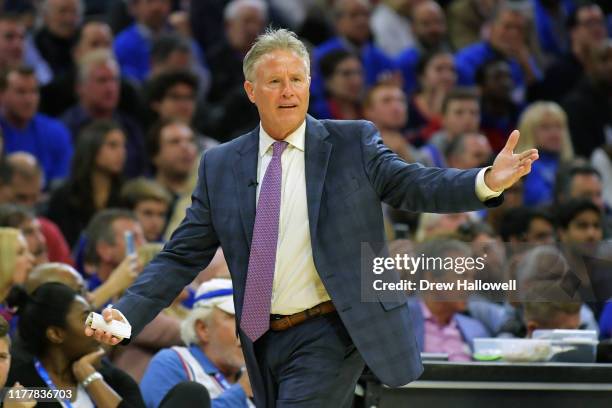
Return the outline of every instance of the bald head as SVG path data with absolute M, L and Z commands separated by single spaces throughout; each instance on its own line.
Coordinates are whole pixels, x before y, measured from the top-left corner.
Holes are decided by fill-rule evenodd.
M 83 293 L 85 289 L 85 284 L 82 277 L 74 268 L 69 265 L 60 263 L 44 263 L 35 268 L 29 273 L 27 281 L 25 283 L 25 288 L 28 293 L 31 293 L 43 284 L 52 282 L 64 284 L 69 287 L 80 293 Z
M 432 0 L 426 0 L 416 5 L 413 11 L 413 24 L 412 28 L 415 35 L 424 48 L 429 49 L 434 49 L 441 46 L 446 36 L 446 21 L 444 13 L 442 9 L 438 3 Z
M 30 208 L 34 207 L 39 201 L 42 188 L 44 184 L 44 177 L 43 172 L 36 158 L 29 153 L 23 152 L 16 152 L 7 156 L 6 163 L 10 169 L 12 174 L 10 184 L 13 194 L 13 202 Z

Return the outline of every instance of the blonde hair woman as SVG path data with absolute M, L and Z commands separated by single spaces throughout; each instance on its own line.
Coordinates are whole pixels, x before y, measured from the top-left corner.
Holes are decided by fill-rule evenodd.
M 26 281 L 29 271 L 32 269 L 34 260 L 33 255 L 29 252 L 25 238 L 18 229 L 10 228 L 0 228 L 0 302 L 3 302 L 14 284 L 22 284 Z
M 532 167 L 531 173 L 526 176 L 524 187 L 524 203 L 529 206 L 542 205 L 552 202 L 555 179 L 560 163 L 570 161 L 575 157 L 569 133 L 566 114 L 560 106 L 553 102 L 536 102 L 528 106 L 521 117 L 519 123 L 519 128 L 521 135 L 516 151 L 520 152 L 536 147 L 539 151 L 540 158 Z

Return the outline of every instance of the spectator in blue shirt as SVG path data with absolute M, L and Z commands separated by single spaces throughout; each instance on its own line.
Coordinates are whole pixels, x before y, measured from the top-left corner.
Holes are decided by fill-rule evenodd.
M 535 26 L 537 33 L 538 42 L 543 53 L 548 62 L 553 61 L 562 56 L 569 49 L 569 38 L 566 23 L 568 16 L 575 10 L 574 0 L 533 0 Z
M 337 36 L 325 42 L 314 49 L 313 56 L 314 63 L 312 75 L 311 90 L 311 100 L 324 99 L 324 86 L 319 67 L 319 61 L 328 53 L 334 50 L 344 49 L 360 56 L 364 69 L 366 85 L 370 86 L 379 81 L 381 77 L 395 72 L 396 67 L 394 62 L 370 41 L 371 34 L 369 25 L 370 11 L 369 1 L 359 0 L 338 0 L 334 5 L 335 25 Z
M 9 68 L 0 80 L 0 94 L 2 98 L 2 110 L 0 118 L 0 124 L 4 133 L 4 147 L 6 152 L 26 151 L 35 156 L 43 167 L 47 186 L 66 177 L 68 172 L 73 150 L 69 131 L 62 123 L 45 115 L 37 113 L 40 99 L 38 83 L 34 70 L 28 67 Z
M 481 66 L 492 59 L 503 58 L 510 64 L 511 73 L 515 87 L 512 98 L 517 102 L 522 102 L 525 97 L 525 87 L 541 78 L 541 73 L 527 44 L 527 19 L 521 12 L 508 6 L 502 6 L 496 15 L 491 27 L 489 39 L 466 47 L 456 53 L 456 65 L 459 77 L 458 84 L 464 86 L 474 86 L 476 79 L 476 73 Z
M 215 278 L 201 284 L 196 294 L 194 305 L 189 315 L 181 324 L 181 336 L 187 347 L 174 347 L 162 350 L 152 359 L 140 384 L 142 393 L 145 397 L 145 403 L 148 408 L 156 408 L 168 393 L 176 386 L 187 381 L 195 381 L 205 386 L 212 400 L 212 408 L 254 407 L 247 397 L 252 397 L 251 388 L 244 364 L 240 343 L 235 334 L 235 327 L 232 280 Z

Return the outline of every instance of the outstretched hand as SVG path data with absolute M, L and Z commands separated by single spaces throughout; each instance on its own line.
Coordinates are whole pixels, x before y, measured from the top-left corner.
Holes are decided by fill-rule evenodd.
M 492 167 L 485 175 L 485 183 L 491 190 L 499 192 L 505 190 L 511 186 L 522 177 L 530 172 L 532 163 L 539 158 L 537 149 L 530 149 L 521 153 L 513 153 L 520 136 L 519 130 L 514 130 L 510 135 L 505 146 L 496 157 Z
M 103 344 L 114 346 L 120 343 L 124 339 L 113 336 L 112 334 L 101 329 L 95 329 L 95 330 L 88 326 L 84 328 L 86 336 L 92 336 L 99 342 Z M 108 323 L 112 322 L 112 320 L 116 320 L 127 323 L 127 322 L 118 310 L 108 307 L 102 311 L 102 315 L 105 321 Z

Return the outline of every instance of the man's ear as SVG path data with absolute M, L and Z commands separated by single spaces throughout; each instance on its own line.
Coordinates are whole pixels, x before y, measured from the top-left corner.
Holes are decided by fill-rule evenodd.
M 254 87 L 253 83 L 247 80 L 245 80 L 244 85 L 245 93 L 246 91 L 247 96 L 252 103 L 255 103 Z
M 209 342 L 210 340 L 210 331 L 207 325 L 201 320 L 197 320 L 194 324 L 195 333 L 201 344 L 205 344 Z
M 49 326 L 46 330 L 45 334 L 47 338 L 51 343 L 55 344 L 59 344 L 63 343 L 65 338 L 65 334 L 64 330 L 58 327 L 54 326 Z

